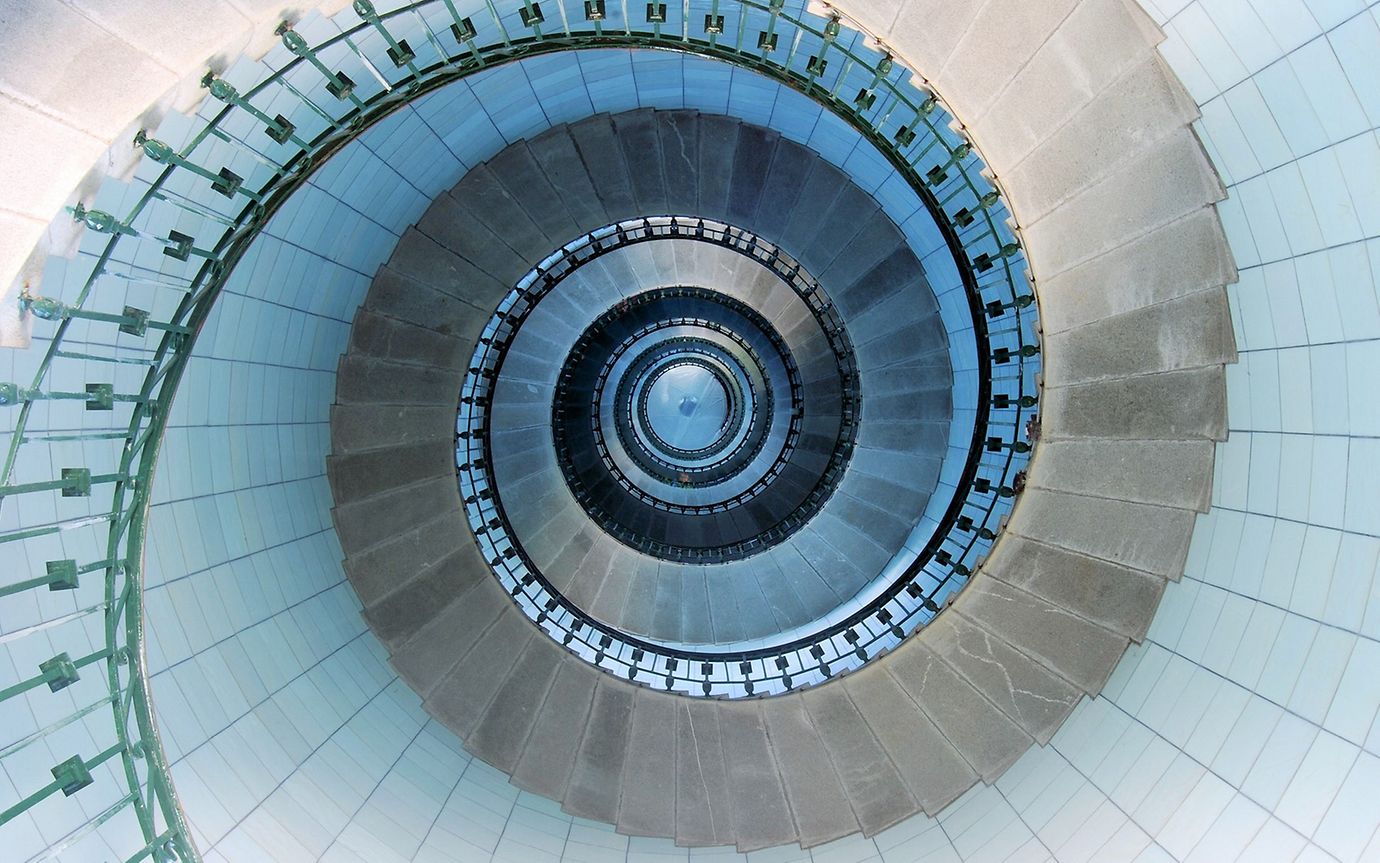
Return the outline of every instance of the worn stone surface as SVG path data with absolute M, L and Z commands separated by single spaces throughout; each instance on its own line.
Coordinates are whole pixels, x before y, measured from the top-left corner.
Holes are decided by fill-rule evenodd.
M 431 405 L 456 401 L 462 374 L 458 371 L 399 363 L 351 354 L 341 357 L 337 373 L 336 399 L 341 403 L 381 403 Z
M 344 454 L 382 447 L 402 446 L 427 441 L 449 441 L 454 438 L 455 420 L 455 408 L 442 405 L 333 404 L 330 411 L 331 445 L 333 454 Z
M 612 118 L 617 139 L 627 165 L 634 200 L 640 213 L 663 215 L 669 213 L 669 208 L 663 156 L 658 128 L 660 123 L 657 113 L 637 112 L 625 112 Z
M 511 773 L 511 781 L 519 788 L 557 800 L 561 800 L 586 728 L 594 691 L 601 672 L 578 660 L 567 660 L 560 663 L 525 744 Z
M 575 143 L 589 178 L 592 189 L 601 202 L 610 222 L 631 218 L 638 215 L 627 166 L 608 115 L 597 115 L 569 125 L 569 132 Z
M 506 677 L 466 743 L 467 750 L 500 770 L 511 774 L 524 749 L 558 669 L 564 662 L 579 662 L 549 639 L 536 635 L 528 640 L 527 645 Z
M 350 350 L 391 361 L 449 368 L 456 368 L 467 362 L 473 347 L 461 338 L 451 336 L 361 307 L 350 331 Z
M 1177 580 L 1182 573 L 1195 513 L 1186 510 L 1057 492 L 1028 488 L 1012 515 L 1008 529 L 1025 537 Z
M 432 238 L 441 246 L 488 276 L 497 284 L 512 286 L 530 266 L 520 255 L 478 217 L 488 198 L 502 197 L 496 181 L 490 177 L 481 185 L 477 180 L 464 189 L 466 180 L 450 192 L 437 197 L 417 225 L 417 229 Z M 536 230 L 528 220 L 527 230 L 535 234 Z
M 398 587 L 420 571 L 456 551 L 476 548 L 468 532 L 455 529 L 458 520 L 463 517 L 457 509 L 436 514 L 432 519 L 376 544 L 345 559 L 343 565 L 352 587 L 360 600 L 366 606 L 383 595 Z
M 1083 440 L 1061 439 L 1046 442 L 1040 448 L 1030 474 L 1030 484 L 1054 490 L 1182 508 L 1206 511 L 1210 503 L 1214 444 L 1207 440 L 1161 441 L 1089 439 Z
M 673 701 L 675 713 L 675 759 L 676 781 L 675 804 L 675 837 L 678 844 L 697 846 L 728 845 L 734 841 L 733 816 L 719 725 L 719 713 L 714 703 L 707 700 L 676 697 Z
M 627 741 L 627 752 L 619 785 L 621 792 L 616 824 L 620 832 L 646 836 L 674 836 L 676 828 L 676 799 L 673 790 L 676 786 L 676 726 L 675 703 L 679 698 L 647 689 L 638 689 L 633 697 L 632 719 Z
M 571 240 L 582 232 L 574 217 L 570 214 L 557 189 L 553 187 L 527 142 L 517 142 L 499 152 L 488 164 L 506 194 L 521 207 L 524 214 L 530 219 L 542 236 L 549 238 L 553 246 Z
M 609 823 L 616 822 L 619 804 L 619 782 L 625 761 L 633 711 L 633 698 L 637 694 L 632 686 L 608 679 L 606 675 L 599 674 L 588 722 L 562 802 L 562 808 L 569 814 Z
M 864 835 L 874 835 L 914 813 L 918 805 L 885 750 L 864 721 L 845 688 L 838 686 L 824 686 L 806 690 L 802 698 L 843 787 Z
M 844 686 L 857 709 L 921 809 L 932 816 L 976 783 L 979 776 L 881 664 L 873 664 L 843 678 Z
M 432 689 L 467 653 L 498 617 L 509 601 L 497 584 L 490 579 L 480 579 L 477 585 L 454 601 L 394 653 L 390 661 L 401 677 L 424 698 Z
M 534 158 L 543 170 L 552 187 L 556 190 L 577 227 L 577 234 L 587 232 L 612 221 L 594 189 L 577 147 L 567 127 L 559 125 L 530 140 L 528 145 Z
M 1108 438 L 1134 440 L 1225 440 L 1227 429 L 1225 374 L 1221 367 L 1205 367 L 1198 369 L 1170 372 L 1046 389 L 1043 401 L 1043 436 L 1054 439 Z
M 1220 223 L 1213 210 L 1204 207 L 1062 273 L 1040 278 L 1041 324 L 1046 333 L 1057 333 L 1089 322 L 1236 281 L 1237 275 Z
M 824 744 L 802 701 L 795 697 L 766 699 L 762 703 L 762 714 L 776 762 L 797 828 L 800 844 L 807 848 L 856 832 L 860 826 L 850 805 L 848 795 L 824 750 Z
M 669 213 L 689 215 L 696 213 L 698 208 L 697 178 L 699 134 L 699 115 L 684 111 L 659 112 L 656 127 L 659 141 L 666 187 L 666 206 Z
M 1001 163 L 1014 165 L 1002 173 L 1007 187 L 1019 190 L 1023 219 L 1038 218 L 1161 138 L 1173 133 L 1197 117 L 1197 107 L 1163 66 L 1164 60 L 1148 50 L 1120 55 L 1119 61 L 1137 63 L 1119 79 L 1104 78 L 1089 80 L 1090 88 L 1106 86 L 1090 103 L 1081 107 L 1073 118 L 1050 133 L 1045 131 L 1052 118 L 1044 112 L 996 110 L 990 116 L 990 123 L 1007 134 L 994 135 L 991 147 L 984 146 L 984 153 Z M 1126 5 L 1123 0 L 1098 0 L 1085 6 Z M 1049 71 L 1064 72 L 1053 65 Z
M 404 485 L 440 476 L 454 476 L 454 448 L 448 441 L 440 440 L 328 457 L 326 467 L 334 498 L 338 506 Z
M 746 124 L 740 127 L 736 148 L 732 155 L 733 165 L 729 189 L 727 217 L 732 224 L 748 226 L 757 211 L 764 194 L 769 191 L 766 180 L 773 154 L 780 137 L 778 133 L 770 131 L 760 126 Z
M 1035 659 L 1059 676 L 1090 694 L 1098 693 L 1128 644 L 1128 638 L 1003 582 L 978 576 L 968 585 L 954 606 L 955 610 L 978 626 Z
M 1030 151 L 1054 140 L 1067 139 L 1071 129 L 1101 130 L 1102 141 L 1087 140 L 1088 156 L 1098 156 L 1098 161 L 1085 161 L 1076 153 L 1064 151 L 1068 166 L 1087 169 L 1090 180 L 1136 152 L 1150 138 L 1186 126 L 1196 115 L 1191 102 L 1185 98 L 1189 111 L 1175 110 L 1157 114 L 1155 102 L 1138 102 L 1119 112 L 1104 109 L 1121 89 L 1161 85 L 1173 79 L 1166 69 L 1137 69 L 1155 54 L 1153 40 L 1147 39 L 1141 15 L 1125 0 L 1080 0 L 1025 65 L 1017 70 L 985 113 L 972 124 L 983 128 L 983 153 L 1004 177 Z M 1134 129 L 1125 129 L 1127 112 L 1142 112 Z M 1022 196 L 1041 191 L 1034 183 L 1016 185 Z
M 732 152 L 736 145 L 741 123 L 736 119 L 719 115 L 701 115 L 698 126 L 699 135 L 698 142 L 699 163 L 698 178 L 698 215 L 710 218 L 724 219 L 728 211 L 728 199 L 733 166 L 731 159 L 725 157 L 725 152 Z
M 1060 607 L 1137 641 L 1143 640 L 1164 589 L 1165 581 L 1162 577 L 1034 541 L 1008 532 L 995 547 L 983 565 L 982 572 L 1034 594 Z
M 527 643 L 535 634 L 535 629 L 514 606 L 508 604 L 489 628 L 481 635 L 472 648 L 429 693 L 424 703 L 426 710 L 464 740 L 468 738 L 500 688 L 507 679 L 518 656 L 522 655 Z
M 394 649 L 412 637 L 450 603 L 461 596 L 482 579 L 490 577 L 488 570 L 473 548 L 471 543 L 415 573 L 413 577 L 371 602 L 364 610 L 364 617 L 373 631 L 390 649 Z
M 494 293 L 491 285 L 464 274 L 455 276 L 466 280 L 445 284 L 447 290 L 409 275 L 391 263 L 377 272 L 361 310 L 374 310 L 416 326 L 428 328 L 472 347 L 490 313 L 482 310 L 475 304 L 486 302 L 489 295 Z M 456 262 L 468 268 L 468 264 L 455 257 Z M 423 242 L 432 243 L 428 238 L 422 237 Z M 467 287 L 477 288 L 470 292 Z
M 1046 384 L 1053 387 L 1104 379 L 1223 364 L 1236 361 L 1236 353 L 1232 326 L 1225 290 L 1203 291 L 1115 316 L 1046 337 L 1044 375 Z
M 1040 276 L 1053 276 L 1185 216 L 1224 197 L 1225 192 L 1193 131 L 1189 129 L 1167 137 L 1093 186 L 1077 194 L 1044 217 L 1025 225 L 1025 241 Z
M 459 496 L 453 477 L 443 477 L 404 487 L 352 503 L 336 506 L 332 513 L 342 546 L 348 556 L 429 520 L 437 513 L 456 509 L 459 505 Z
M 1014 722 L 1039 743 L 1047 743 L 1082 695 L 1076 688 L 1043 666 L 984 629 L 955 614 L 941 614 L 924 629 L 925 644 L 941 659 L 955 669 Z
M 1033 739 L 953 668 L 940 660 L 927 646 L 928 636 L 912 638 L 879 662 L 878 666 L 891 674 L 911 698 L 982 779 L 990 783 L 1003 773 L 1033 743 Z
M 733 701 L 715 703 L 723 747 L 728 791 L 732 806 L 734 835 L 739 850 L 746 852 L 794 841 L 797 834 L 791 811 L 786 798 L 762 716 L 762 701 Z

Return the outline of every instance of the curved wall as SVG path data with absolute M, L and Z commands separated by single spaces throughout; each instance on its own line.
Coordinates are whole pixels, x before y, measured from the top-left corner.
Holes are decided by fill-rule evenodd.
M 1129 651 L 1102 697 L 1083 704 L 1049 747 L 1032 751 L 993 787 L 976 789 L 935 820 L 918 818 L 871 839 L 856 837 L 806 853 L 788 848 L 753 856 L 765 860 L 1355 860 L 1380 858 L 1380 747 L 1376 568 L 1380 517 L 1373 477 L 1380 472 L 1380 418 L 1369 373 L 1379 358 L 1380 148 L 1380 11 L 1346 0 L 1146 1 L 1146 11 L 1165 28 L 1161 52 L 1203 111 L 1197 127 L 1231 194 L 1219 207 L 1242 279 L 1230 292 L 1241 362 L 1228 370 L 1231 437 L 1220 449 L 1211 511 L 1200 519 L 1183 581 L 1170 585 L 1146 643 Z M 334 361 L 373 264 L 392 245 L 385 229 L 365 218 L 379 203 L 311 193 L 377 243 L 342 244 L 362 255 L 344 268 L 303 257 L 292 231 L 340 225 L 325 211 L 280 214 L 281 238 L 238 278 L 205 341 L 194 374 L 217 387 L 185 387 L 164 456 L 150 558 L 150 608 L 155 692 L 178 787 L 208 859 L 521 860 L 667 859 L 689 855 L 665 843 L 626 839 L 517 792 L 425 719 L 365 631 L 339 570 L 322 470 Z M 941 3 L 860 4 L 857 16 L 909 57 L 937 32 L 970 32 L 974 65 L 1027 39 L 1040 45 L 1073 4 Z M 26 850 L 60 826 L 15 821 L 2 834 Z M 397 213 L 408 213 L 406 184 L 376 173 L 399 196 Z M 978 118 L 985 105 L 963 111 L 964 92 L 945 90 L 962 117 Z M 361 170 L 379 172 L 381 160 L 359 152 Z M 308 265 L 333 275 L 304 285 Z M 71 859 L 102 858 L 95 842 Z M 71 14 L 54 2 L 31 14 Z M 385 159 L 395 155 L 382 140 L 372 150 Z

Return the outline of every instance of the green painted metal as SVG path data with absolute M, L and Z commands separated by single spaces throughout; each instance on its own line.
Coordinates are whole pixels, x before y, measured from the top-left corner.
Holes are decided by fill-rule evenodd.
M 180 151 L 140 131 L 133 143 L 163 169 L 149 189 L 121 216 L 77 204 L 71 217 L 107 240 L 83 289 L 67 300 L 24 294 L 22 309 L 54 325 L 30 384 L 0 384 L 0 407 L 17 408 L 0 472 L 0 502 L 17 495 L 73 496 L 110 488 L 110 506 L 0 533 L 0 543 L 26 543 L 74 530 L 106 528 L 105 550 L 100 560 L 48 559 L 42 572 L 17 572 L 0 594 L 75 590 L 90 576 L 103 580 L 103 599 L 14 632 L 7 639 L 101 614 L 105 646 L 74 661 L 60 653 L 33 676 L 0 692 L 0 699 L 48 697 L 76 682 L 83 666 L 104 665 L 103 695 L 0 749 L 2 760 L 107 707 L 114 716 L 114 743 L 89 757 L 77 753 L 52 768 L 53 778 L 0 812 L 0 826 L 60 792 L 69 796 L 109 775 L 92 769 L 112 762 L 124 786 L 119 796 L 34 859 L 54 859 L 93 830 L 132 811 L 144 844 L 127 850 L 127 860 L 200 860 L 176 796 L 152 711 L 145 655 L 142 566 L 151 487 L 171 403 L 197 338 L 229 275 L 267 221 L 319 164 L 371 125 L 420 95 L 492 66 L 555 51 L 605 47 L 682 51 L 734 63 L 805 93 L 844 119 L 881 150 L 909 182 L 947 216 L 953 250 L 972 263 L 971 302 L 1017 312 L 1031 300 L 1017 240 L 1003 220 L 996 191 L 979 174 L 968 141 L 929 118 L 937 102 L 910 84 L 891 56 L 844 40 L 838 17 L 821 18 L 778 0 L 717 0 L 684 6 L 683 21 L 668 20 L 665 4 L 625 4 L 617 21 L 599 0 L 503 0 L 507 14 L 487 0 L 470 17 L 448 0 L 424 0 L 381 13 L 367 0 L 354 0 L 357 25 L 340 15 L 341 31 L 312 45 L 286 22 L 277 30 L 292 59 L 243 92 L 210 72 L 200 82 L 223 107 L 203 114 L 200 127 Z M 62 441 L 123 441 L 111 469 L 65 468 L 55 477 L 13 481 L 27 443 Z M 97 308 L 94 286 L 102 276 L 181 291 L 175 310 L 158 315 L 130 306 L 116 313 Z M 76 399 L 111 415 L 113 424 L 67 435 L 28 434 L 26 429 L 41 405 Z M 74 368 L 82 376 L 96 364 L 147 368 L 139 392 L 116 393 L 109 381 L 94 381 L 82 393 L 51 384 L 56 370 Z M 196 161 L 197 150 L 212 139 L 233 143 L 247 158 L 272 169 L 272 176 L 252 189 L 234 171 Z M 329 125 L 308 141 L 288 118 L 256 106 L 274 85 L 284 87 Z M 129 243 L 149 245 L 193 268 L 186 278 L 136 270 L 114 254 Z M 162 236 L 141 225 L 167 207 L 221 228 L 205 248 L 175 229 Z M 360 97 L 353 82 L 319 58 L 337 44 L 356 54 L 384 88 L 369 98 Z M 242 208 L 227 216 L 174 191 L 168 182 L 181 171 Z M 222 127 L 244 113 L 289 154 L 277 161 Z M 335 103 L 318 105 L 288 79 L 301 63 L 313 66 L 326 81 Z M 436 57 L 426 64 L 395 32 L 401 16 L 416 16 Z M 1030 386 L 1007 380 L 1015 426 L 1035 404 Z M 375 63 L 359 48 L 371 33 L 382 37 L 388 61 Z M 1018 320 L 1013 356 L 1031 356 L 1037 345 Z M 90 344 L 117 345 L 119 335 L 158 342 L 134 352 Z M 438 34 L 427 17 L 449 21 Z M 122 426 L 112 418 L 127 407 L 130 415 Z M 103 327 L 99 341 L 83 334 Z M 1016 447 L 1002 449 L 1008 465 Z

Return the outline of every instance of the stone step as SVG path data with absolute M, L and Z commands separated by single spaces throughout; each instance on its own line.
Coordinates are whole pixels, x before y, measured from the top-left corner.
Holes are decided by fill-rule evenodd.
M 527 645 L 504 680 L 465 744 L 468 751 L 501 771 L 511 774 L 521 757 L 559 670 L 566 663 L 581 662 L 548 638 L 538 634 L 528 640 Z
M 366 606 L 399 586 L 422 570 L 465 547 L 473 545 L 472 537 L 465 531 L 456 529 L 457 523 L 464 518 L 462 509 L 436 513 L 431 519 L 347 557 L 342 564 L 358 598 Z
M 741 125 L 732 157 L 733 163 L 727 205 L 727 221 L 738 226 L 749 227 L 764 199 L 774 197 L 776 191 L 766 185 L 767 173 L 776 147 L 781 137 L 778 133 L 756 125 Z
M 840 686 L 820 686 L 805 690 L 802 700 L 823 743 L 827 755 L 840 779 L 864 835 L 872 836 L 915 813 L 918 805 L 887 752 L 865 722 L 846 689 Z
M 727 218 L 733 167 L 733 153 L 736 148 L 741 122 L 737 119 L 714 114 L 702 114 L 699 121 L 698 156 L 698 211 L 695 215 L 722 220 Z
M 615 823 L 619 832 L 636 836 L 676 836 L 676 801 L 674 793 L 665 793 L 676 788 L 677 745 L 676 696 L 641 688 L 634 693 L 631 717 L 621 775 L 618 781 L 619 803 Z
M 1237 280 L 1237 273 L 1218 218 L 1211 208 L 1202 208 L 1064 272 L 1041 278 L 1041 327 L 1046 334 L 1056 333 L 1098 320 L 1204 290 L 1215 289 Z M 1107 290 L 1108 284 L 1117 284 L 1117 290 Z
M 1237 360 L 1232 325 L 1225 290 L 1202 291 L 1111 317 L 1046 337 L 1043 372 L 1046 385 L 1054 387 L 1106 379 L 1209 366 L 1219 366 Z
M 1107 91 L 1128 78 L 1170 77 L 1166 71 L 1140 71 L 1147 58 L 1156 57 L 1154 46 L 1163 37 L 1136 4 L 1118 0 L 1093 0 L 1085 3 L 1052 8 L 1035 27 L 1022 20 L 1018 36 L 1010 21 L 999 22 L 996 38 L 1035 39 L 1021 52 L 1019 65 L 1007 67 L 1010 77 L 979 121 L 988 134 L 996 140 L 988 157 L 1002 176 L 1026 154 L 1080 121 Z M 1134 135 L 1149 137 L 1157 130 L 1184 128 L 1196 115 L 1156 112 L 1152 105 L 1134 104 L 1123 108 L 1134 113 L 1124 118 L 1098 117 L 1110 146 L 1121 148 L 1100 150 L 1094 144 L 1088 148 L 1101 160 L 1113 164 L 1135 147 Z M 1136 130 L 1125 138 L 1118 134 L 1122 125 L 1130 125 Z M 1041 44 L 1051 23 L 1055 24 L 1054 32 Z
M 757 209 L 750 220 L 753 229 L 772 242 L 779 242 L 792 214 L 801 189 L 818 155 L 807 148 L 793 141 L 783 138 L 778 141 L 765 177 L 764 188 L 771 191 L 759 199 Z
M 572 124 L 568 127 L 589 177 L 593 191 L 601 202 L 610 223 L 640 216 L 633 192 L 631 177 L 609 115 L 599 114 Z
M 1081 698 L 1082 692 L 1045 667 L 976 624 L 956 614 L 939 614 L 924 630 L 926 646 L 965 679 L 1013 722 L 1038 743 L 1047 743 Z
M 1030 484 L 1054 490 L 1206 512 L 1210 504 L 1214 444 L 1205 440 L 1167 441 L 1138 441 L 1095 439 L 1081 440 L 1059 439 L 1042 443 L 1030 473 Z
M 524 214 L 553 248 L 569 241 L 587 230 L 569 211 L 561 198 L 559 190 L 552 185 L 528 142 L 520 141 L 501 150 L 488 164 L 507 196 L 519 206 Z
M 450 602 L 463 595 L 483 580 L 491 578 L 488 568 L 473 543 L 465 543 L 462 547 L 424 568 L 389 592 L 373 600 L 365 607 L 363 615 L 376 636 L 392 651 L 409 641 L 442 612 Z
M 842 316 L 850 322 L 888 298 L 902 292 L 912 304 L 913 313 L 918 314 L 937 311 L 937 305 L 924 274 L 922 265 L 902 239 L 898 238 L 891 250 L 868 265 L 849 266 L 845 268 L 842 260 L 830 269 L 842 271 L 835 275 L 821 275 L 820 279 Z M 877 243 L 887 243 L 889 231 L 879 230 L 871 235 Z
M 997 97 L 1059 27 L 1073 3 L 1053 3 L 1031 7 L 1024 5 L 1009 7 L 997 5 L 981 7 L 971 20 L 970 25 L 952 45 L 952 50 L 938 75 L 931 75 L 939 92 L 943 93 L 957 116 L 984 116 Z M 1034 109 L 1024 103 L 1020 110 L 1025 113 Z M 994 54 L 998 56 L 986 57 L 982 54 Z M 1057 91 L 1064 87 L 1050 87 Z
M 1193 130 L 1186 128 L 1162 140 L 1096 184 L 1075 195 L 1045 217 L 1023 224 L 1024 239 L 1032 258 L 1040 262 L 1042 277 L 1054 276 L 1183 217 L 1226 196 L 1224 190 Z
M 878 665 L 890 674 L 980 777 L 987 783 L 993 782 L 1030 747 L 1034 740 L 970 682 L 931 651 L 929 635 L 919 638 L 911 638 L 882 660 Z
M 1027 488 L 1008 525 L 1009 532 L 1086 555 L 1176 580 L 1182 575 L 1195 514 L 1188 510 L 1050 491 L 1039 488 Z
M 934 815 L 975 784 L 979 777 L 959 752 L 883 667 L 872 665 L 844 677 L 843 684 L 866 725 L 874 735 L 919 807 L 928 814 Z
M 508 288 L 505 284 L 447 248 L 423 229 L 421 222 L 405 231 L 388 262 L 387 269 L 462 301 L 480 310 L 492 310 Z M 456 206 L 453 199 L 443 195 L 438 197 L 421 220 L 442 223 L 455 214 Z M 379 301 L 370 305 L 399 317 L 413 320 Z
M 1225 372 L 1221 366 L 1161 373 L 1046 389 L 1043 400 L 1043 436 L 1049 439 L 1074 439 L 1101 438 L 1135 440 L 1224 440 L 1227 433 Z
M 558 664 L 555 676 L 534 720 L 527 742 L 521 749 L 511 773 L 511 782 L 521 789 L 558 801 L 564 798 L 568 779 L 573 769 L 580 744 L 585 732 L 597 683 L 602 673 L 580 660 L 566 660 Z
M 482 207 L 490 201 L 506 199 L 501 187 L 484 166 L 479 166 L 469 173 L 454 190 L 437 197 L 417 225 L 417 229 L 433 239 L 439 245 L 487 276 L 492 283 L 507 286 L 515 284 L 530 268 L 530 264 L 506 242 L 504 238 L 481 219 Z M 516 205 L 511 203 L 502 218 L 516 223 L 525 216 Z M 528 219 L 525 227 L 534 235 L 538 233 Z M 478 170 L 483 178 L 469 179 Z M 497 215 L 489 215 L 490 219 L 497 221 Z
M 396 264 L 410 266 L 407 261 L 398 261 L 396 252 L 393 260 L 377 272 L 361 310 L 380 312 L 413 325 L 433 330 L 442 335 L 452 337 L 464 345 L 460 362 L 467 362 L 475 341 L 490 315 L 475 304 L 483 298 L 454 295 L 465 294 L 465 285 L 475 285 L 475 279 L 457 274 L 455 279 L 466 278 L 464 286 L 458 281 L 447 284 L 445 290 L 414 278 L 395 268 Z M 435 244 L 428 238 L 416 233 L 421 239 L 418 243 Z
M 909 257 L 917 266 L 911 273 L 896 265 L 881 275 L 893 282 L 893 290 L 924 284 L 918 264 L 906 243 L 905 237 L 887 214 L 868 196 L 873 208 L 869 215 L 865 216 L 852 240 L 835 250 L 835 256 L 829 265 L 815 272 L 816 277 L 829 293 L 843 316 L 847 319 L 865 307 L 871 295 L 864 292 L 855 303 L 853 290 L 863 278 L 884 262 L 892 261 L 894 256 Z M 898 281 L 910 277 L 910 282 Z
M 430 621 L 416 632 L 411 639 L 394 649 L 389 661 L 399 674 L 423 699 L 465 655 L 475 642 L 497 618 L 509 600 L 500 589 L 488 589 L 481 579 L 480 584 L 453 599 Z
M 1024 137 L 1032 127 L 1031 121 L 1044 122 L 1048 116 L 1011 118 L 1011 125 L 1019 127 L 1023 142 L 1031 149 L 1001 175 L 1008 188 L 1020 190 L 1022 216 L 1027 220 L 1039 218 L 1162 138 L 1191 123 L 1200 112 L 1164 65 L 1164 60 L 1153 51 L 1143 50 L 1121 79 L 1105 79 L 1113 82 L 1090 102 L 1082 106 L 1068 122 L 1040 137 Z M 1001 151 L 1020 152 L 1009 137 L 999 143 L 994 158 L 1009 158 Z M 1115 0 L 1102 0 L 1097 6 L 1119 5 Z
M 353 354 L 342 355 L 337 371 L 336 399 L 338 403 L 393 404 L 426 406 L 456 402 L 463 376 L 458 370 L 422 366 L 406 363 L 400 363 Z
M 797 841 L 798 834 L 762 713 L 765 700 L 722 701 L 715 704 L 719 719 L 719 730 L 723 748 L 728 796 L 732 806 L 734 839 L 738 850 L 744 853 Z
M 735 840 L 735 808 L 732 803 L 720 724 L 720 712 L 715 702 L 703 699 L 673 698 L 672 702 L 675 715 L 674 759 L 675 763 L 675 842 L 683 846 L 714 846 L 731 845 Z
M 523 654 L 529 641 L 538 636 L 535 628 L 511 602 L 506 602 L 494 621 L 475 641 L 469 651 L 457 657 L 457 662 L 428 692 L 423 704 L 428 713 L 456 734 L 463 741 L 467 741 L 497 693 L 509 678 L 518 657 Z M 487 584 L 498 587 L 491 577 L 486 579 Z
M 825 754 L 821 735 L 799 697 L 765 699 L 761 703 L 762 714 L 773 755 L 795 823 L 798 840 L 803 848 L 810 848 L 856 832 L 861 828 L 844 787 L 831 761 Z
M 453 408 L 443 405 L 333 404 L 330 413 L 331 453 L 342 455 L 383 447 L 401 446 L 428 441 L 454 441 L 456 413 Z
M 666 209 L 669 214 L 693 216 L 699 214 L 696 174 L 698 165 L 700 114 L 688 111 L 658 111 L 656 124 L 665 181 Z
M 632 686 L 610 679 L 601 672 L 595 672 L 598 678 L 589 715 L 561 803 L 563 811 L 571 815 L 614 824 L 618 815 L 620 791 L 619 784 L 628 748 L 635 693 Z
M 560 124 L 527 141 L 528 149 L 562 202 L 577 228 L 577 234 L 583 234 L 614 221 L 609 215 L 594 188 L 580 152 L 568 126 Z
M 454 369 L 466 367 L 473 351 L 473 342 L 461 337 L 440 333 L 430 328 L 361 307 L 352 324 L 348 350 L 353 353 L 398 362 Z M 472 339 L 477 332 L 468 335 Z
M 611 119 L 614 131 L 626 165 L 633 199 L 640 215 L 667 215 L 670 211 L 659 129 L 661 122 L 660 112 L 635 111 L 614 115 Z
M 995 579 L 978 578 L 968 585 L 954 606 L 955 611 L 974 624 L 1020 650 L 1024 654 L 1036 660 L 1060 677 L 1092 695 L 1100 692 L 1112 670 L 1129 644 L 1128 637 L 1113 632 L 1031 594 Z
M 326 460 L 327 476 L 337 505 L 354 502 L 398 487 L 433 478 L 454 477 L 455 466 L 453 445 L 446 440 L 424 442 L 342 455 L 328 455 Z
M 1164 589 L 1165 578 L 1007 533 L 984 562 L 982 573 L 1036 595 L 1061 608 L 1138 642 L 1144 637 Z
M 460 505 L 459 495 L 454 476 L 432 479 L 399 488 L 350 503 L 333 507 L 332 514 L 341 543 L 347 558 L 357 552 L 379 543 L 381 539 L 401 534 L 434 518 L 437 513 L 456 511 Z

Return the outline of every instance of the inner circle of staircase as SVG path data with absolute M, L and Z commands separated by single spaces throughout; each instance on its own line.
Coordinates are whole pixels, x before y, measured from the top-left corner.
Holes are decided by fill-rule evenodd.
M 577 501 L 605 532 L 639 551 L 672 561 L 705 564 L 752 556 L 785 539 L 819 510 L 841 478 L 853 448 L 859 399 L 850 346 L 842 333 L 836 341 L 849 353 L 828 364 L 815 380 L 803 382 L 791 347 L 769 322 L 743 303 L 715 290 L 680 286 L 645 292 L 619 301 L 581 333 L 559 374 L 552 415 L 554 444 L 565 479 Z M 648 389 L 640 390 L 636 412 L 617 405 L 629 401 L 646 364 L 628 359 L 635 355 L 671 365 L 651 365 L 658 377 L 667 369 L 697 369 L 721 394 L 727 408 L 727 390 L 714 382 L 713 365 L 675 364 L 686 355 L 686 340 L 718 340 L 756 370 L 746 387 L 752 406 L 739 441 L 752 444 L 717 459 L 710 453 L 668 449 L 646 418 Z M 662 470 L 634 470 L 645 465 L 620 444 L 647 435 L 663 450 Z M 824 322 L 814 318 L 815 326 L 797 326 L 796 349 L 826 346 Z M 704 451 L 733 431 L 722 424 L 702 441 Z M 683 402 L 665 407 L 675 425 L 684 424 Z M 629 431 L 618 425 L 627 415 Z M 621 432 L 608 434 L 610 424 Z

